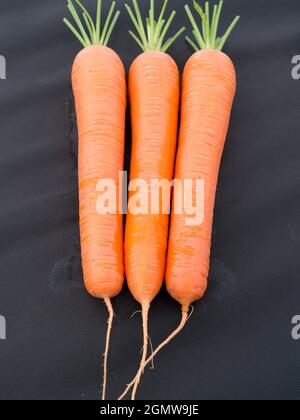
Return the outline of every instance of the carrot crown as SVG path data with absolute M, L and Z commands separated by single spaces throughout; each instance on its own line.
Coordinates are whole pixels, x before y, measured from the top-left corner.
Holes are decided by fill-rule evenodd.
M 67 0 L 67 6 L 76 24 L 77 28 L 66 18 L 63 19 L 64 22 L 83 46 L 86 47 L 93 45 L 100 45 L 107 46 L 114 28 L 120 15 L 120 11 L 115 11 L 116 3 L 114 0 L 112 3 L 102 29 L 101 21 L 102 0 L 97 0 L 97 8 L 95 22 L 86 8 L 80 0 L 75 0 L 75 1 L 82 13 L 82 19 L 79 15 L 72 0 Z
M 220 51 L 223 49 L 224 45 L 237 23 L 240 18 L 239 16 L 236 17 L 227 30 L 223 36 L 219 37 L 217 36 L 220 17 L 223 5 L 223 1 L 221 0 L 218 5 L 214 5 L 213 10 L 212 17 L 210 18 L 210 3 L 206 1 L 204 10 L 195 0 L 194 3 L 194 7 L 196 11 L 200 16 L 201 22 L 202 23 L 201 27 L 197 24 L 188 4 L 185 7 L 186 12 L 191 23 L 193 28 L 193 34 L 195 38 L 196 43 L 190 38 L 186 36 L 186 41 L 197 51 L 205 49 L 215 49 Z
M 129 33 L 143 51 L 159 51 L 166 52 L 177 39 L 185 30 L 184 26 L 173 36 L 166 40 L 167 33 L 174 19 L 176 12 L 173 10 L 168 19 L 165 19 L 165 14 L 168 0 L 165 0 L 159 15 L 158 20 L 155 19 L 155 0 L 150 0 L 150 6 L 149 15 L 146 19 L 144 24 L 138 4 L 137 0 L 132 0 L 133 7 L 134 11 L 127 3 L 125 6 L 136 29 L 137 34 L 130 30 Z

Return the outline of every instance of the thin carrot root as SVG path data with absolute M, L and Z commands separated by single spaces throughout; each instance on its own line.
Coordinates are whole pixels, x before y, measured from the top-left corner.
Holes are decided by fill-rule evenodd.
M 106 398 L 107 375 L 108 355 L 109 353 L 110 339 L 114 314 L 113 308 L 111 302 L 109 298 L 105 298 L 104 301 L 107 307 L 109 314 L 108 324 L 106 337 L 106 341 L 104 357 L 104 370 L 103 377 L 102 396 L 102 400 L 105 400 Z
M 148 350 L 148 317 L 150 305 L 148 303 L 142 305 L 142 311 L 143 333 L 143 351 L 139 369 L 136 376 L 134 381 L 132 394 L 131 396 L 131 400 L 135 400 L 137 391 L 142 375 L 144 371 Z
M 162 342 L 145 362 L 141 370 L 143 371 L 146 366 L 150 363 L 153 362 L 154 357 L 171 341 L 182 331 L 191 315 L 189 316 L 188 314 L 189 308 L 184 306 L 182 308 L 182 317 L 179 325 L 167 338 L 167 339 Z M 128 384 L 125 390 L 122 395 L 117 399 L 119 400 L 123 400 L 130 390 L 135 384 L 137 379 L 137 375 L 132 381 L 130 384 Z
M 154 350 L 152 342 L 150 337 L 148 337 L 150 347 L 151 351 L 152 358 L 151 363 L 151 369 L 154 369 L 155 368 L 154 364 L 154 360 L 153 356 Z

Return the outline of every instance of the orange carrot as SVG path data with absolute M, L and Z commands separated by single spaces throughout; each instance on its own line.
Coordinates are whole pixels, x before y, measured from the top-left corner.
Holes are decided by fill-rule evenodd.
M 102 397 L 105 400 L 107 375 L 107 361 L 111 329 L 113 318 L 113 311 L 110 300 L 121 291 L 124 279 L 123 248 L 123 223 L 121 214 L 99 214 L 96 207 L 97 199 L 97 183 L 103 179 L 111 179 L 119 188 L 119 172 L 123 170 L 126 98 L 126 90 L 125 71 L 119 56 L 107 46 L 110 36 L 119 16 L 120 11 L 114 14 L 115 2 L 113 2 L 103 29 L 101 29 L 101 0 L 98 1 L 96 25 L 85 8 L 78 0 L 74 0 L 82 10 L 86 29 L 77 12 L 73 3 L 69 0 L 68 7 L 78 27 L 78 31 L 66 18 L 64 21 L 85 48 L 76 57 L 72 71 L 72 85 L 75 97 L 79 142 L 78 164 L 79 180 L 80 226 L 82 261 L 85 285 L 89 293 L 94 297 L 103 299 L 109 311 L 109 318 L 104 359 L 104 373 Z
M 187 41 L 195 48 L 196 53 L 190 58 L 185 67 L 183 76 L 181 122 L 179 141 L 175 171 L 175 179 L 182 181 L 187 180 L 204 180 L 205 189 L 204 194 L 204 222 L 200 225 L 191 226 L 186 223 L 187 214 L 172 214 L 167 261 L 166 278 L 167 289 L 171 296 L 182 305 L 182 319 L 177 329 L 155 350 L 142 367 L 151 362 L 154 356 L 178 334 L 184 327 L 188 318 L 188 311 L 191 304 L 195 301 L 202 298 L 206 290 L 210 256 L 212 226 L 216 188 L 220 164 L 229 124 L 232 106 L 236 90 L 236 79 L 234 66 L 228 56 L 220 52 L 239 18 L 235 19 L 223 37 L 217 38 L 218 25 L 223 1 L 214 6 L 211 20 L 208 1 L 204 10 L 194 1 L 194 5 L 202 20 L 202 34 L 196 23 L 189 6 L 184 6 L 192 24 L 197 44 L 187 37 Z M 137 380 L 135 378 L 128 386 L 120 398 L 121 400 Z
M 146 182 L 149 188 L 152 180 L 160 180 L 165 179 L 171 181 L 173 175 L 177 133 L 180 82 L 178 68 L 174 61 L 166 52 L 171 45 L 184 30 L 184 27 L 173 37 L 164 43 L 165 35 L 175 15 L 174 11 L 167 22 L 163 19 L 168 0 L 164 4 L 159 18 L 156 22 L 154 15 L 154 0 L 151 0 L 151 6 L 145 29 L 137 2 L 133 0 L 134 14 L 131 8 L 126 4 L 127 10 L 135 26 L 140 39 L 137 35 L 130 31 L 131 36 L 135 39 L 144 52 L 135 60 L 130 69 L 129 80 L 129 89 L 133 137 L 132 142 L 131 173 L 131 180 L 141 179 Z M 137 389 L 143 370 L 144 363 L 147 357 L 148 341 L 148 315 L 150 304 L 161 288 L 164 279 L 168 233 L 169 215 L 163 213 L 163 207 L 161 202 L 159 214 L 134 214 L 129 211 L 127 217 L 125 237 L 125 269 L 129 288 L 134 297 L 142 305 L 143 331 L 143 351 L 141 363 L 137 375 L 131 398 L 135 399 Z M 133 196 L 130 192 L 129 199 Z
M 215 33 L 222 6 L 222 2 L 215 6 L 212 20 L 209 24 L 209 4 L 206 2 L 205 13 L 195 1 L 195 7 L 202 19 L 205 28 L 203 38 L 187 5 L 186 9 L 194 28 L 195 35 L 199 48 L 195 45 L 197 52 L 190 58 L 185 67 L 183 78 L 181 125 L 175 175 L 176 179 L 199 179 L 204 180 L 204 220 L 202 224 L 194 226 L 186 225 L 186 215 L 172 215 L 166 276 L 167 288 L 172 297 L 187 309 L 191 303 L 203 297 L 207 287 L 207 279 L 209 270 L 212 226 L 217 182 L 222 155 L 228 129 L 233 102 L 236 90 L 236 78 L 234 66 L 228 56 L 221 52 L 225 42 L 238 19 L 236 18 L 223 38 L 217 39 L 211 35 Z M 188 37 L 189 42 L 193 44 Z
M 221 51 L 232 30 L 239 19 L 237 16 L 223 37 L 217 39 L 217 30 L 223 2 L 215 6 L 210 20 L 209 2 L 205 3 L 205 11 L 194 1 L 194 5 L 202 20 L 203 26 L 203 34 L 199 29 L 188 6 L 185 7 L 193 27 L 196 40 L 196 44 L 187 37 L 187 41 L 195 48 L 196 52 L 189 60 L 185 67 L 183 76 L 181 125 L 175 172 L 175 178 L 181 180 L 187 179 L 204 181 L 204 220 L 202 224 L 193 226 L 186 224 L 186 214 L 172 214 L 166 275 L 166 283 L 168 291 L 172 297 L 180 303 L 184 314 L 193 302 L 202 298 L 206 291 L 210 261 L 211 239 L 216 189 L 221 159 L 229 125 L 233 101 L 236 93 L 236 78 L 234 65 L 228 56 Z

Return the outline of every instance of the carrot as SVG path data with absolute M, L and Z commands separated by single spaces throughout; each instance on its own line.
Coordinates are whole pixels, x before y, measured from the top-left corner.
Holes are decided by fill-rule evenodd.
M 132 0 L 134 11 L 129 5 L 125 6 L 132 20 L 138 35 L 131 31 L 129 33 L 143 50 L 142 54 L 135 60 L 130 69 L 129 78 L 129 91 L 131 107 L 132 133 L 131 180 L 141 179 L 146 182 L 149 188 L 152 180 L 171 180 L 173 175 L 177 134 L 180 86 L 179 73 L 176 63 L 166 52 L 185 29 L 181 29 L 176 35 L 165 41 L 166 34 L 175 16 L 175 10 L 167 21 L 164 17 L 168 1 L 164 2 L 159 18 L 155 20 L 154 0 L 150 1 L 150 9 L 145 28 L 137 1 Z M 125 236 L 125 269 L 129 288 L 132 294 L 142 307 L 143 331 L 143 349 L 141 361 L 131 398 L 135 399 L 137 388 L 141 378 L 148 348 L 148 316 L 150 305 L 161 288 L 164 279 L 168 233 L 169 215 L 164 212 L 160 203 L 159 214 L 134 214 L 129 209 L 127 217 Z M 133 196 L 133 192 L 129 192 L 129 199 Z
M 185 67 L 183 77 L 182 100 L 181 125 L 175 172 L 175 178 L 181 180 L 187 179 L 204 181 L 204 219 L 202 224 L 194 225 L 186 224 L 186 214 L 172 213 L 166 274 L 166 283 L 169 294 L 181 304 L 184 314 L 194 301 L 201 299 L 206 292 L 210 261 L 212 227 L 217 183 L 221 160 L 230 120 L 232 106 L 236 91 L 236 77 L 234 65 L 228 56 L 221 51 L 225 43 L 239 19 L 238 15 L 222 37 L 217 37 L 218 27 L 223 1 L 214 6 L 211 20 L 209 2 L 205 2 L 205 11 L 194 1 L 194 6 L 202 21 L 202 33 L 197 25 L 189 6 L 184 6 L 193 27 L 196 43 L 187 37 L 188 43 L 193 46 L 196 52 L 188 61 Z
M 228 129 L 232 106 L 236 90 L 236 78 L 234 66 L 229 58 L 221 50 L 240 17 L 236 18 L 222 37 L 217 38 L 218 26 L 223 3 L 221 0 L 219 4 L 214 6 L 211 20 L 209 4 L 207 1 L 204 11 L 195 1 L 194 6 L 202 21 L 202 31 L 197 25 L 189 6 L 184 6 L 193 27 L 196 43 L 187 37 L 187 41 L 197 51 L 186 64 L 183 76 L 181 122 L 179 141 L 175 171 L 175 179 L 182 181 L 187 180 L 204 180 L 205 189 L 204 193 L 204 223 L 197 225 L 190 225 L 186 223 L 187 217 L 186 213 L 178 214 L 172 213 L 167 261 L 166 278 L 166 283 L 169 294 L 182 306 L 182 318 L 178 327 L 154 352 L 147 360 L 142 368 L 152 361 L 153 357 L 183 329 L 188 318 L 189 307 L 193 302 L 202 298 L 206 290 L 210 259 L 211 238 L 215 196 L 220 163 Z M 136 378 L 128 386 L 120 398 L 121 400 L 133 385 Z
M 116 2 L 112 3 L 109 13 L 103 28 L 101 28 L 101 0 L 97 4 L 96 24 L 80 1 L 75 0 L 83 13 L 84 24 L 80 18 L 71 0 L 68 0 L 68 7 L 77 25 L 78 29 L 68 20 L 64 19 L 65 23 L 84 47 L 75 59 L 72 71 L 72 85 L 75 99 L 79 140 L 78 167 L 79 182 L 80 222 L 81 250 L 85 285 L 88 292 L 94 297 L 103 299 L 109 311 L 109 317 L 104 358 L 104 373 L 102 399 L 106 397 L 107 364 L 110 336 L 113 318 L 113 310 L 110 299 L 119 294 L 122 288 L 124 279 L 123 248 L 123 223 L 122 214 L 99 214 L 96 208 L 97 198 L 97 185 L 100 180 L 105 179 L 113 180 L 119 187 L 119 172 L 123 170 L 125 125 L 126 95 L 126 84 L 124 67 L 118 55 L 111 49 L 107 47 L 110 37 L 120 13 L 115 11 Z

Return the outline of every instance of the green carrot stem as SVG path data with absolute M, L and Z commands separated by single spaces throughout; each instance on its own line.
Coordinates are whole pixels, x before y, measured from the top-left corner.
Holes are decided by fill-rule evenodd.
M 100 45 L 107 46 L 113 31 L 120 15 L 120 10 L 115 11 L 116 4 L 115 0 L 112 2 L 102 31 L 101 25 L 102 5 L 102 0 L 97 0 L 97 8 L 95 22 L 89 12 L 82 2 L 82 0 L 67 0 L 67 6 L 77 27 L 77 29 L 68 19 L 64 18 L 63 21 L 82 45 L 83 47 L 87 47 L 91 45 Z M 77 11 L 74 2 L 78 7 L 79 11 Z M 81 10 L 82 16 L 80 16 L 79 12 Z
M 132 7 L 127 4 L 125 6 L 128 13 L 137 32 L 137 34 L 130 30 L 129 32 L 131 36 L 143 51 L 158 51 L 167 52 L 167 51 L 185 30 L 185 28 L 181 28 L 175 35 L 166 40 L 167 33 L 174 19 L 176 12 L 172 12 L 168 19 L 164 18 L 166 11 L 168 0 L 164 0 L 163 6 L 160 11 L 158 19 L 155 18 L 155 0 L 150 0 L 150 6 L 149 13 L 143 22 L 143 20 L 137 0 L 132 0 Z
M 195 10 L 200 17 L 201 25 L 197 24 L 193 14 L 188 4 L 184 7 L 193 29 L 193 34 L 196 42 L 192 41 L 188 36 L 185 40 L 197 51 L 205 49 L 215 49 L 221 51 L 240 18 L 239 16 L 236 17 L 228 28 L 224 35 L 220 37 L 217 36 L 220 18 L 223 5 L 223 0 L 220 0 L 219 4 L 213 6 L 212 17 L 210 11 L 210 4 L 207 0 L 203 9 L 198 2 L 194 0 L 193 5 Z

